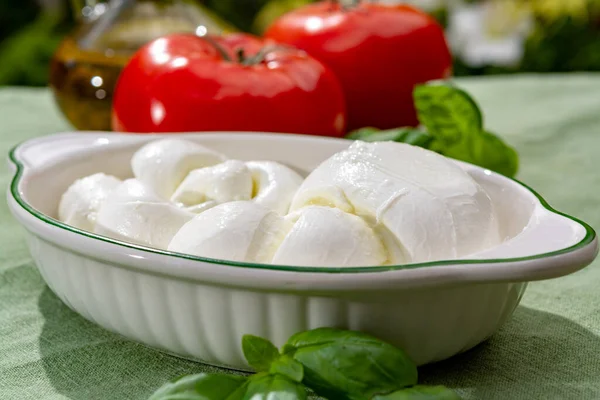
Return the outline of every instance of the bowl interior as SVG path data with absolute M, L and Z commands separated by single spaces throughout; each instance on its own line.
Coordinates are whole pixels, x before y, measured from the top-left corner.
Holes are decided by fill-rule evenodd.
M 482 169 L 468 164 L 456 162 L 489 192 L 498 214 L 500 234 L 504 241 L 498 248 L 482 252 L 477 258 L 498 258 L 525 257 L 570 247 L 582 240 L 586 234 L 585 227 L 567 218 L 551 213 L 543 207 L 536 195 L 519 183 Z M 127 135 L 107 134 L 99 137 L 97 133 L 94 140 L 83 140 L 85 145 L 63 146 L 59 156 L 42 159 L 35 154 L 29 154 L 30 158 L 36 160 L 35 165 L 26 169 L 19 184 L 20 194 L 35 210 L 56 219 L 58 204 L 62 194 L 74 180 L 98 172 L 114 175 L 122 179 L 132 177 L 130 158 L 141 145 L 158 137 L 151 135 Z M 245 160 L 271 160 L 283 163 L 306 175 L 331 155 L 348 147 L 352 143 L 346 140 L 318 138 L 292 135 L 234 134 L 217 133 L 213 134 L 186 134 L 185 138 L 205 145 L 223 153 L 230 158 Z M 539 238 L 528 238 L 534 246 L 512 246 L 513 242 L 529 231 L 536 232 L 533 228 L 538 225 L 542 214 L 546 219 L 555 218 L 561 233 L 542 243 L 535 243 Z

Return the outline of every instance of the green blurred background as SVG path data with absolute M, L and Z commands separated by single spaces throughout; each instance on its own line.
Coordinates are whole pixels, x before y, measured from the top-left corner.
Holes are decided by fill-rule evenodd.
M 449 42 L 455 55 L 455 75 L 467 75 L 532 72 L 600 71 L 600 0 L 413 0 L 407 1 L 428 11 L 445 26 Z M 18 85 L 43 86 L 47 84 L 49 59 L 64 36 L 73 30 L 73 2 L 66 0 L 0 0 L 0 85 Z M 202 4 L 240 30 L 258 33 L 276 16 L 285 11 L 312 0 L 202 0 Z M 381 1 L 390 3 L 394 0 Z

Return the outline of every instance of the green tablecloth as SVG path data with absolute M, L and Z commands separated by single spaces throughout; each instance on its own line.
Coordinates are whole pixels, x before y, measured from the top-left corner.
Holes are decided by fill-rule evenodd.
M 206 366 L 177 359 L 121 339 L 84 320 L 61 303 L 44 284 L 26 250 L 23 232 L 9 215 L 5 201 L 0 201 L 0 399 L 77 399 L 143 399 L 169 378 L 182 374 L 208 370 Z M 514 317 L 490 340 L 465 354 L 421 370 L 422 380 L 427 383 L 444 384 L 454 388 L 467 399 L 600 399 L 600 261 L 584 270 L 565 278 L 531 284 Z M 554 206 L 600 228 L 600 176 L 597 159 L 600 148 L 600 75 L 526 76 L 461 80 L 462 84 L 478 98 L 485 111 L 488 126 L 502 134 L 519 149 L 522 159 L 520 178 L 538 190 Z M 36 136 L 69 129 L 58 113 L 47 90 L 0 89 L 0 153 L 4 154 L 17 142 Z M 6 188 L 10 175 L 5 168 L 0 174 L 0 186 Z

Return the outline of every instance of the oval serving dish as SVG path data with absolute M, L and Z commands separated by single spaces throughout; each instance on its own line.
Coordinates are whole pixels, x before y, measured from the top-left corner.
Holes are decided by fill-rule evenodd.
M 499 215 L 501 233 L 505 240 L 501 245 L 463 259 L 410 265 L 342 268 L 328 268 L 261 265 L 215 260 L 154 249 L 118 241 L 74 228 L 58 221 L 55 216 L 60 196 L 75 179 L 101 171 L 122 178 L 131 177 L 129 158 L 144 143 L 166 136 L 76 132 L 54 135 L 28 141 L 13 149 L 9 157 L 16 173 L 8 191 L 8 204 L 14 216 L 27 229 L 30 252 L 47 284 L 64 303 L 84 317 L 113 332 L 176 355 L 230 368 L 247 369 L 240 345 L 241 337 L 248 333 L 268 338 L 278 346 L 297 331 L 326 326 L 365 331 L 401 347 L 420 365 L 444 359 L 474 347 L 492 335 L 510 316 L 521 299 L 528 281 L 555 278 L 575 272 L 592 262 L 598 251 L 597 235 L 587 224 L 553 210 L 539 195 L 521 183 L 472 165 L 456 162 L 488 190 Z M 283 162 L 306 175 L 322 161 L 351 144 L 349 140 L 295 135 L 221 132 L 184 135 L 190 139 L 240 160 L 261 159 Z

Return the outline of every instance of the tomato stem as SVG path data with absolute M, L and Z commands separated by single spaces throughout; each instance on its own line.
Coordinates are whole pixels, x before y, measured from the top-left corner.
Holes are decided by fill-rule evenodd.
M 260 49 L 256 54 L 252 56 L 248 56 L 244 48 L 242 47 L 235 49 L 235 59 L 232 59 L 225 49 L 211 37 L 206 36 L 202 37 L 213 46 L 222 57 L 225 61 L 232 62 L 236 62 L 245 66 L 251 66 L 259 64 L 265 61 L 265 58 L 268 53 L 276 49 L 281 48 L 281 46 L 274 45 L 266 46 Z
M 236 51 L 236 57 L 238 62 L 242 64 L 245 64 L 247 59 L 245 52 L 246 51 L 242 48 L 238 48 Z
M 265 61 L 267 54 L 281 47 L 277 45 L 270 45 L 262 48 L 254 55 L 250 57 L 247 57 L 243 49 L 241 48 L 237 50 L 238 57 L 238 61 L 243 65 L 247 66 L 251 66 L 259 64 Z
M 339 6 L 342 10 L 348 10 L 355 7 L 359 6 L 362 1 L 363 0 L 331 0 L 334 6 L 335 5 Z
M 214 47 L 222 58 L 227 61 L 231 62 L 233 61 L 229 55 L 221 45 L 215 41 L 212 37 L 208 36 L 201 37 Z

